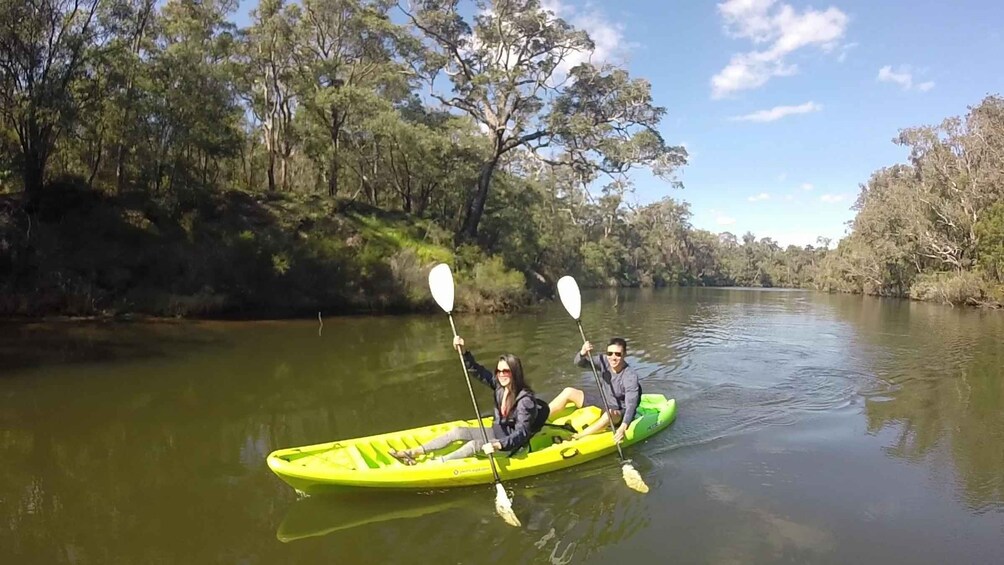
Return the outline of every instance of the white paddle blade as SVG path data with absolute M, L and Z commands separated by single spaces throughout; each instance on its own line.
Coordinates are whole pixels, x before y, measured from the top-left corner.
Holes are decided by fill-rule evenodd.
M 513 510 L 511 502 L 501 483 L 496 483 L 496 511 L 503 519 L 508 524 L 515 527 L 521 527 L 521 523 Z
M 429 274 L 429 282 L 431 294 L 439 306 L 447 313 L 451 313 L 454 305 L 454 280 L 449 265 L 445 263 L 440 263 L 433 268 Z
M 629 463 L 625 462 L 622 467 L 622 475 L 628 487 L 638 492 L 643 493 L 649 492 L 649 488 L 642 478 L 639 472 Z
M 557 287 L 560 299 L 564 307 L 571 317 L 576 320 L 580 320 L 581 308 L 581 295 L 577 284 L 574 278 L 566 275 L 558 280 Z

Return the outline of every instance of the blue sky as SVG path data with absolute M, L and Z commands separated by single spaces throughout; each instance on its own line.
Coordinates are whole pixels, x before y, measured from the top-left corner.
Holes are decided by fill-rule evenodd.
M 989 94 L 1004 94 L 1004 3 L 993 1 L 849 1 L 817 2 L 754 0 L 719 2 L 637 0 L 618 3 L 578 3 L 562 0 L 563 9 L 604 36 L 612 34 L 611 44 L 634 75 L 650 79 L 655 100 L 669 111 L 661 130 L 668 141 L 685 144 L 693 158 L 678 174 L 686 188 L 677 191 L 645 175 L 638 175 L 635 197 L 643 203 L 669 195 L 691 202 L 695 227 L 772 237 L 786 245 L 814 243 L 817 236 L 842 238 L 860 185 L 878 168 L 906 161 L 909 151 L 891 142 L 901 128 L 940 123 L 944 118 L 963 114 Z M 773 121 L 736 120 L 738 116 L 757 117 L 757 112 Z M 717 92 L 712 79 L 722 73 Z
M 618 62 L 652 83 L 654 101 L 668 110 L 660 131 L 669 142 L 687 146 L 691 162 L 677 173 L 685 188 L 679 191 L 647 174 L 636 174 L 634 200 L 645 204 L 667 195 L 690 202 L 695 228 L 771 237 L 785 245 L 815 243 L 816 237 L 842 238 L 860 185 L 878 168 L 906 161 L 909 151 L 891 142 L 901 128 L 936 124 L 945 118 L 962 114 L 989 94 L 1004 94 L 1004 1 L 840 0 L 809 3 L 795 0 L 728 0 L 720 2 L 691 0 L 625 0 L 619 1 L 543 0 L 558 15 L 590 33 L 598 47 L 592 59 Z M 241 15 L 258 2 L 246 0 L 241 3 Z

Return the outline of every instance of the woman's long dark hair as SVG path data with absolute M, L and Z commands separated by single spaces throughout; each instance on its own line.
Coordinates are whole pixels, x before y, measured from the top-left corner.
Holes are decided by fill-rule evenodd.
M 506 414 L 510 413 L 515 403 L 515 399 L 523 389 L 533 394 L 532 388 L 526 383 L 521 361 L 515 354 L 508 353 L 500 356 L 499 361 L 505 361 L 508 365 L 511 371 L 512 389 L 512 393 L 507 397 L 505 409 Z

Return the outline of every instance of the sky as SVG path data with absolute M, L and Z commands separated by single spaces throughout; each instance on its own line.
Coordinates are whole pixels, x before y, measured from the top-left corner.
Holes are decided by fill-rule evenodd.
M 807 2 L 792 0 L 727 0 L 719 2 L 694 0 L 544 0 L 544 5 L 592 37 L 597 47 L 590 60 L 614 62 L 625 66 L 633 76 L 651 81 L 654 103 L 667 109 L 660 130 L 668 143 L 687 147 L 690 162 L 676 173 L 684 188 L 679 190 L 646 173 L 633 174 L 633 201 L 642 205 L 668 196 L 690 202 L 694 228 L 770 237 L 784 246 L 814 244 L 820 235 L 836 242 L 845 235 L 859 189 L 877 169 L 908 161 L 909 150 L 892 142 L 901 129 L 936 124 L 949 117 L 962 115 L 988 95 L 1004 93 L 1004 3 L 997 0 L 918 0 L 902 1 L 842 0 Z M 240 12 L 245 12 L 258 2 L 244 0 Z

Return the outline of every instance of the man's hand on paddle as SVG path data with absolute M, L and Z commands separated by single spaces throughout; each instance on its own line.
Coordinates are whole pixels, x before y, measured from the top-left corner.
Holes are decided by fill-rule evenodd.
M 619 444 L 623 439 L 628 427 L 626 423 L 622 423 L 617 429 L 614 435 L 614 441 Z

